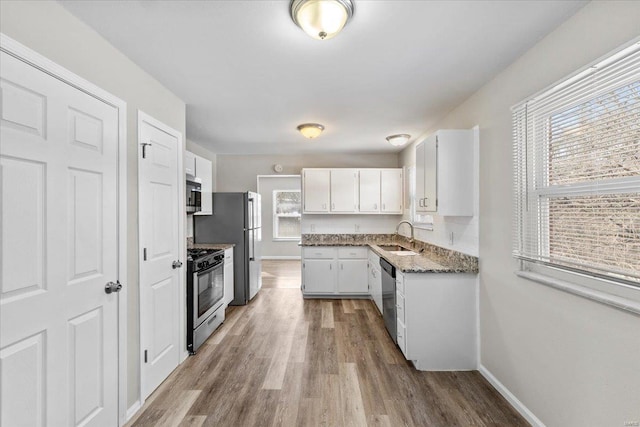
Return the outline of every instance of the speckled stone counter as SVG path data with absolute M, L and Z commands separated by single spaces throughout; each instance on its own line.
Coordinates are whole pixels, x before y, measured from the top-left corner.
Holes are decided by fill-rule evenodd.
M 223 243 L 194 243 L 192 238 L 187 238 L 187 249 L 214 249 L 218 250 L 219 249 L 224 250 L 235 247 L 235 244 Z
M 403 273 L 478 273 L 478 258 L 455 251 L 443 248 L 417 240 L 411 245 L 406 237 L 392 234 L 303 234 L 300 246 L 369 246 L 378 255 L 386 260 Z M 388 245 L 399 245 L 418 253 L 417 255 L 405 256 L 395 255 L 379 247 Z

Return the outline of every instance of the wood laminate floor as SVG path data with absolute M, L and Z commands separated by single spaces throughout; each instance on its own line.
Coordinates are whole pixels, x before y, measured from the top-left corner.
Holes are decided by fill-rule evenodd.
M 303 300 L 300 290 L 300 263 L 296 261 L 263 261 L 263 289 L 248 306 L 229 308 L 225 323 L 212 335 L 195 356 L 190 357 L 152 394 L 130 426 L 448 426 L 528 426 L 526 422 L 478 372 L 418 372 L 407 362 L 387 334 L 382 319 L 373 303 L 368 300 Z

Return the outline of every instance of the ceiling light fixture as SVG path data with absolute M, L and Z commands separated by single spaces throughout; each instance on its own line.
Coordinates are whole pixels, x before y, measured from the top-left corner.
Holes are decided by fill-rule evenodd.
M 292 0 L 290 7 L 291 16 L 294 22 L 310 36 L 319 40 L 326 40 L 331 38 L 338 34 L 346 24 L 349 19 L 353 16 L 354 8 L 352 0 Z
M 315 123 L 306 123 L 298 126 L 297 129 L 301 134 L 307 138 L 311 139 L 315 138 L 321 134 L 324 129 L 323 125 Z
M 397 135 L 393 135 L 386 137 L 386 139 L 391 145 L 396 146 L 402 146 L 406 144 L 409 140 L 411 136 L 408 134 L 395 134 Z

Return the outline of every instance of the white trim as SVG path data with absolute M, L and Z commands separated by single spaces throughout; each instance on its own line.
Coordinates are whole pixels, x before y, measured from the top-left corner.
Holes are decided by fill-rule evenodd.
M 124 285 L 118 296 L 118 422 L 121 426 L 126 422 L 127 416 L 127 311 L 128 294 L 127 277 L 127 166 L 127 106 L 126 102 L 29 48 L 4 34 L 0 32 L 0 50 L 77 89 L 112 106 L 118 110 L 118 169 L 117 173 L 118 211 L 118 279 Z
M 127 409 L 126 414 L 126 422 L 130 421 L 137 413 L 142 407 L 140 400 L 137 400 Z
M 484 378 L 515 408 L 533 427 L 545 427 L 544 423 L 538 418 L 509 390 L 505 386 L 484 366 L 480 363 L 479 367 L 479 371 Z
M 275 175 L 257 175 L 257 179 L 262 178 L 301 178 L 301 175 L 297 174 L 298 175 L 277 175 L 273 174 Z
M 301 256 L 262 256 L 261 259 L 264 260 L 301 260 Z
M 607 305 L 620 310 L 640 316 L 640 302 L 635 301 L 619 296 L 596 290 L 542 274 L 529 271 L 516 271 L 515 274 L 520 277 L 578 296 L 585 298 L 592 301 Z
M 177 168 L 179 209 L 178 218 L 178 255 L 185 261 L 183 265 L 186 270 L 186 247 L 184 206 L 186 205 L 184 179 L 184 157 L 185 147 L 182 133 L 170 127 L 140 110 L 137 110 L 137 127 L 138 131 L 136 143 L 137 147 L 138 177 L 138 195 L 140 190 L 140 170 L 142 150 L 140 148 L 141 130 L 143 121 L 175 137 L 178 143 L 178 161 Z M 138 285 L 139 343 L 140 348 L 139 357 L 139 401 L 142 406 L 147 396 L 143 396 L 144 360 L 144 355 L 142 343 L 142 322 L 141 274 L 141 268 L 138 268 Z M 179 365 L 189 356 L 186 347 L 186 304 L 179 304 L 179 317 L 180 321 L 178 338 L 180 349 Z M 179 301 L 185 301 L 185 274 L 178 274 L 178 282 L 180 292 Z M 142 265 L 142 245 L 141 227 L 138 227 L 138 253 L 139 265 Z M 140 224 L 140 197 L 138 197 L 138 224 Z

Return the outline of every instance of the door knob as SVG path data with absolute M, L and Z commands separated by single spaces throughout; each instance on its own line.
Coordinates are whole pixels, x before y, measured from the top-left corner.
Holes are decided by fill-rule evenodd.
M 116 283 L 112 282 L 108 282 L 105 286 L 105 293 L 108 294 L 120 292 L 122 288 L 122 284 L 118 281 Z
M 177 260 L 175 261 L 173 261 L 172 266 L 173 269 L 176 269 L 182 267 L 183 263 L 181 261 Z

